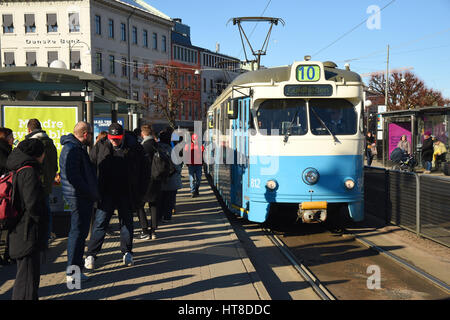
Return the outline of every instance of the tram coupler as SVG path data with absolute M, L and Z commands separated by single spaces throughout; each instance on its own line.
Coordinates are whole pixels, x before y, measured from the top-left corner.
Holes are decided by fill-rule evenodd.
M 327 202 L 304 202 L 299 204 L 299 208 L 297 213 L 298 217 L 302 219 L 303 223 L 317 223 L 324 222 L 327 217 Z

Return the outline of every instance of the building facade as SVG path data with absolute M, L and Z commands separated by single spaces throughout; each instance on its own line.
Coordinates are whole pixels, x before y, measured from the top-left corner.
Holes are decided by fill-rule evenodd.
M 0 2 L 0 13 L 2 25 L 0 49 L 0 59 L 2 67 L 27 66 L 38 66 L 49 67 L 54 60 L 63 61 L 67 68 L 102 75 L 128 93 L 129 98 L 145 103 L 144 95 L 152 95 L 150 80 L 139 72 L 144 66 L 171 60 L 171 31 L 173 23 L 171 18 L 141 0 L 98 0 L 44 1 L 14 1 Z M 158 117 L 150 109 L 146 116 L 151 118 Z

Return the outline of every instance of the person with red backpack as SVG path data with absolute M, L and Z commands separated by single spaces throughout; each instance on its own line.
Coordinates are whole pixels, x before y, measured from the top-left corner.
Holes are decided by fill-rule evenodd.
M 194 133 L 191 137 L 191 145 L 186 144 L 185 149 L 185 155 L 190 157 L 186 163 L 188 167 L 190 186 L 190 190 L 193 198 L 199 196 L 199 188 L 201 180 L 202 175 L 203 155 L 204 150 L 204 146 L 200 144 L 198 139 L 198 135 Z
M 38 291 L 40 279 L 40 253 L 46 249 L 47 245 L 48 214 L 45 199 L 45 193 L 41 182 L 40 175 L 41 166 L 45 157 L 44 144 L 38 139 L 28 139 L 21 142 L 11 153 L 7 160 L 6 166 L 8 170 L 16 172 L 13 181 L 13 206 L 18 211 L 17 223 L 9 229 L 9 252 L 11 259 L 15 259 L 17 264 L 17 272 L 12 294 L 12 300 L 38 300 Z

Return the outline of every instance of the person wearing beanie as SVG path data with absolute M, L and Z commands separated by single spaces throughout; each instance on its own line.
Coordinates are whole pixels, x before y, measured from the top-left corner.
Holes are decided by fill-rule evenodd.
M 140 206 L 150 179 L 150 169 L 142 146 L 137 140 L 133 133 L 125 132 L 122 126 L 117 123 L 112 123 L 108 129 L 108 135 L 96 143 L 90 152 L 91 162 L 96 166 L 98 179 L 99 198 L 85 260 L 85 268 L 92 271 L 95 267 L 95 258 L 101 249 L 111 217 L 117 208 L 119 216 L 121 239 L 121 248 L 123 264 L 127 266 L 133 265 L 133 214 Z
M 13 204 L 19 212 L 19 217 L 17 223 L 9 232 L 9 256 L 17 261 L 17 272 L 12 294 L 12 300 L 38 300 L 38 291 L 40 279 L 40 253 L 46 249 L 47 245 L 48 216 L 45 200 L 45 193 L 41 182 L 40 175 L 41 166 L 45 157 L 44 144 L 38 139 L 28 139 L 23 141 L 12 151 L 7 160 L 6 166 L 10 170 L 16 172 L 15 180 Z

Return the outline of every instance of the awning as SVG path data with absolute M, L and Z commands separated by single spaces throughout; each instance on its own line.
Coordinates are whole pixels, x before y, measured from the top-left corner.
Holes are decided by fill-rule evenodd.
M 33 14 L 25 14 L 25 26 L 28 27 L 35 27 L 35 15 Z
M 26 65 L 29 66 L 35 66 L 37 65 L 36 60 L 36 52 L 26 52 Z
M 48 51 L 48 64 L 51 64 L 53 61 L 58 60 L 58 51 Z
M 4 62 L 5 66 L 13 65 L 15 64 L 14 53 L 15 52 L 5 52 L 4 55 Z
M 55 14 L 47 14 L 47 25 L 52 26 L 52 27 L 57 26 L 57 15 Z
M 13 16 L 9 14 L 5 14 L 4 16 L 3 14 L 3 26 L 6 27 L 13 27 Z

